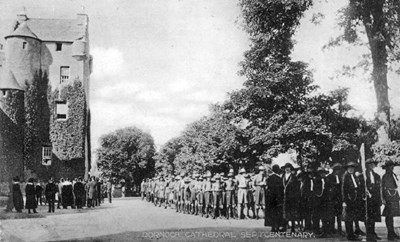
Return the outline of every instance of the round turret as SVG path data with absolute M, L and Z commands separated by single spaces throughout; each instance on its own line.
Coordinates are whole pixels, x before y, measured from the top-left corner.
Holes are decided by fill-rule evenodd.
M 73 42 L 72 49 L 72 55 L 75 59 L 79 61 L 84 60 L 87 58 L 87 52 L 88 54 L 87 47 L 87 42 L 83 40 L 76 40 Z
M 5 54 L 6 64 L 7 68 L 12 71 L 20 87 L 24 89 L 27 81 L 31 82 L 36 71 L 40 70 L 41 48 L 41 40 L 31 31 L 26 22 L 24 22 L 15 29 L 15 31 L 9 35 L 5 36 L 6 42 Z

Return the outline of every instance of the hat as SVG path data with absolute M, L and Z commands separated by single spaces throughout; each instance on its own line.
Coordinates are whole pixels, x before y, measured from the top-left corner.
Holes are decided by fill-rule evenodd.
M 181 178 L 178 174 L 175 178 L 176 180 L 180 180 Z
M 339 163 L 334 163 L 331 167 L 331 169 L 336 170 L 338 170 L 342 169 L 343 166 Z
M 235 172 L 233 171 L 235 170 L 231 169 L 230 168 L 229 173 L 233 173 L 232 174 Z
M 356 167 L 359 165 L 355 162 L 351 161 L 349 162 L 345 165 L 346 169 L 348 167 Z
M 265 169 L 265 167 L 263 166 L 259 166 L 259 171 L 264 171 Z
M 190 181 L 189 177 L 185 177 L 184 180 L 185 183 L 189 183 Z
M 211 172 L 209 171 L 207 171 L 206 176 L 207 178 L 212 177 Z
M 395 163 L 391 160 L 389 160 L 385 162 L 386 163 L 382 165 L 382 168 L 385 168 L 389 166 L 395 166 Z
M 200 176 L 201 175 L 197 173 L 195 174 L 194 175 L 195 178 L 199 178 Z
M 319 172 L 330 173 L 322 167 L 318 167 L 317 172 Z
M 280 166 L 276 164 L 272 166 L 272 172 L 277 173 L 275 174 L 279 174 L 281 171 L 280 167 L 278 167 Z
M 239 174 L 246 173 L 246 170 L 243 168 L 242 167 L 239 171 Z
M 292 164 L 288 163 L 285 164 L 285 165 L 280 168 L 283 169 L 284 169 L 288 167 L 292 169 L 293 171 L 294 168 Z
M 233 177 L 234 175 L 234 173 L 233 172 L 229 172 L 227 176 L 228 177 Z
M 378 161 L 371 158 L 370 158 L 366 160 L 366 164 L 371 164 L 371 163 L 375 164 L 380 163 Z
M 217 179 L 220 180 L 221 178 L 220 174 L 216 174 L 214 178 L 217 180 Z
M 199 176 L 197 179 L 202 181 L 203 180 L 203 176 Z
M 211 182 L 215 182 L 216 181 L 214 177 L 212 177 L 211 180 Z

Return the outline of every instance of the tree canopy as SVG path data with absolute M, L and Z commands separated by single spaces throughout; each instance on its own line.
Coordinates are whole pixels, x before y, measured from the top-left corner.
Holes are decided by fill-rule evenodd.
M 127 128 L 123 128 L 102 136 L 100 139 L 100 148 L 98 148 L 97 153 L 98 166 L 106 178 L 115 178 L 119 180 L 124 179 L 127 183 L 131 182 L 138 185 L 144 177 L 151 175 L 154 171 L 154 161 L 153 157 L 155 154 L 155 148 L 153 139 L 151 135 L 135 127 L 129 127 Z

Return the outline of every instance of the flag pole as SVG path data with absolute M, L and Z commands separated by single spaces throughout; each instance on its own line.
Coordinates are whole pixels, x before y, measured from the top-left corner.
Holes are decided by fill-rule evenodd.
M 367 224 L 368 216 L 368 197 L 367 199 L 368 194 L 367 181 L 366 167 L 365 152 L 365 148 L 364 143 L 362 143 L 360 149 L 361 164 L 363 176 L 364 177 L 363 181 L 364 179 L 365 197 L 365 224 Z M 368 231 L 367 232 L 368 234 Z

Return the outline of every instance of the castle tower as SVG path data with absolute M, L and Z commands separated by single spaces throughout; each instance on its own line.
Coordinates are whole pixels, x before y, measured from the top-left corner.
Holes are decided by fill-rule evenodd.
M 0 123 L 1 127 L 0 132 L 0 181 L 3 186 L 1 186 L 0 196 L 5 194 L 4 190 L 7 187 L 3 185 L 10 182 L 14 176 L 23 176 L 23 149 L 24 137 L 23 133 L 24 117 L 24 92 L 17 82 L 15 77 L 10 70 L 5 70 L 0 78 Z
M 35 73 L 37 71 L 41 68 L 41 41 L 31 30 L 25 21 L 19 24 L 18 24 L 14 32 L 6 36 L 5 35 L 6 42 L 5 55 L 6 63 L 6 67 L 14 74 L 19 86 L 25 89 L 26 83 L 32 80 Z

